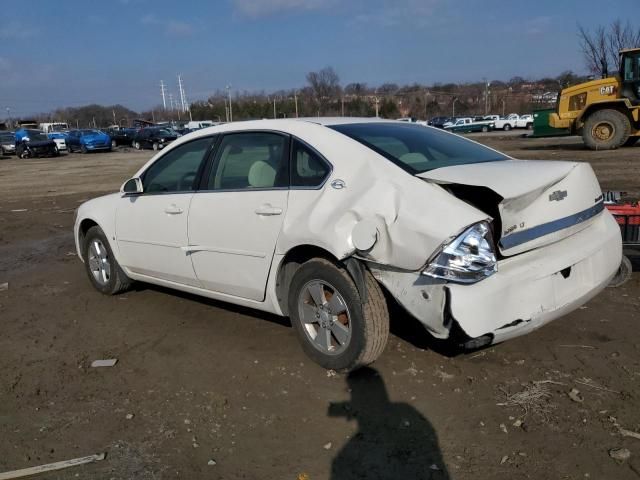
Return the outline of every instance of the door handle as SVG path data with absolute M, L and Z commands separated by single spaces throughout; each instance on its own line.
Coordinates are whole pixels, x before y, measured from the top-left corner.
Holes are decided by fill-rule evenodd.
M 174 204 L 170 204 L 172 205 L 167 206 L 164 210 L 165 213 L 171 215 L 179 214 L 183 213 L 183 209 Z
M 283 211 L 282 208 L 276 207 L 271 206 L 273 205 L 267 204 L 263 204 L 255 210 L 256 215 L 267 216 L 281 215 Z

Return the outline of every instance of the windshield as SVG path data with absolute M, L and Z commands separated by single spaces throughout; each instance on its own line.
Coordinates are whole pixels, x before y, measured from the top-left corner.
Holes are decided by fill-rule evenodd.
M 54 131 L 61 131 L 68 130 L 68 125 L 65 123 L 60 123 L 58 124 L 54 124 L 51 126 L 51 130 Z
M 26 130 L 29 141 L 46 141 L 50 139 L 43 132 L 36 130 Z
M 89 135 L 100 135 L 103 133 L 97 130 L 89 129 L 87 130 L 82 130 L 81 133 L 82 136 Z
M 0 133 L 0 142 L 13 142 L 15 139 L 14 135 L 9 133 Z
M 381 123 L 347 124 L 329 127 L 363 144 L 391 161 L 411 174 L 416 174 L 439 168 L 448 166 L 505 160 L 507 156 L 476 143 L 440 130 L 416 125 L 397 123 Z

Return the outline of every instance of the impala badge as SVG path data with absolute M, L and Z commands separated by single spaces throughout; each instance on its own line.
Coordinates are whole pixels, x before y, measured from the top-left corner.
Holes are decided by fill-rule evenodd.
M 335 189 L 342 189 L 346 187 L 346 183 L 341 179 L 337 179 L 331 182 L 331 186 Z
M 566 190 L 562 191 L 563 190 L 557 190 L 559 191 L 555 191 L 549 195 L 549 201 L 560 201 L 567 197 L 567 195 L 568 195 Z

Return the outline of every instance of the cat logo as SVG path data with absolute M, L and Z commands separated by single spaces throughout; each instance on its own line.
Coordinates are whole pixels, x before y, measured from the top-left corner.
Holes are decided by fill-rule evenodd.
M 549 201 L 560 201 L 567 197 L 568 194 L 566 190 L 563 191 L 559 190 L 555 191 L 549 195 Z
M 615 86 L 613 85 L 609 85 L 605 86 L 602 86 L 600 89 L 600 94 L 604 96 L 605 95 L 613 95 L 615 91 Z

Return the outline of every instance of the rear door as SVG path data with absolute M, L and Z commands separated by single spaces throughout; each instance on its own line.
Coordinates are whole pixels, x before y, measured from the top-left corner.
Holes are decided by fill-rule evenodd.
M 289 137 L 278 133 L 270 132 L 241 132 L 223 135 L 214 159 L 201 184 L 202 189 L 194 195 L 189 212 L 189 253 L 197 277 L 204 288 L 217 292 L 258 301 L 264 300 L 267 280 L 276 244 L 287 208 L 289 177 L 288 173 Z

